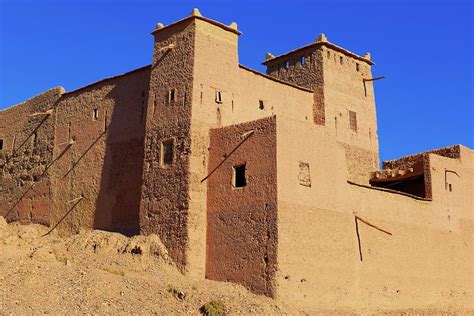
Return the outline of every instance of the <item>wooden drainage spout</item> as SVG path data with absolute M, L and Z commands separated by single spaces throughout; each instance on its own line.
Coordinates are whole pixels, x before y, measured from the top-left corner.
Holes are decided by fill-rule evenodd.
M 41 236 L 44 237 L 48 235 L 73 211 L 80 202 L 84 199 L 84 195 L 82 195 L 78 198 L 74 199 L 67 202 L 65 203 L 70 203 L 74 201 L 76 202 L 73 205 L 63 216 L 48 232 Z
M 382 76 L 380 77 L 372 78 L 368 79 L 364 78 L 362 79 L 364 87 L 364 93 L 367 98 L 367 95 L 366 82 L 370 82 L 383 79 L 386 77 Z
M 360 259 L 361 263 L 363 261 L 362 248 L 360 235 L 359 231 L 359 227 L 358 223 L 359 221 L 365 224 L 382 232 L 386 234 L 391 236 L 393 234 L 389 232 L 373 224 L 372 224 L 366 220 L 363 219 L 356 215 L 355 216 L 355 222 L 356 232 L 358 243 L 358 247 Z
M 243 138 L 229 153 L 230 154 L 226 154 L 224 159 L 204 178 L 201 180 L 201 184 L 202 183 L 206 180 L 223 164 L 238 148 L 254 134 L 254 130 L 251 130 L 241 135 Z

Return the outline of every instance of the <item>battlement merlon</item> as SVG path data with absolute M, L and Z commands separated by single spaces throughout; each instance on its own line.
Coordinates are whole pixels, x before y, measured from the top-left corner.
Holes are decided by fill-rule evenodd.
M 355 59 L 366 63 L 371 66 L 376 64 L 371 60 L 371 56 L 368 52 L 362 56 L 356 54 L 348 50 L 333 43 L 329 42 L 324 34 L 320 34 L 315 42 L 312 43 L 277 56 L 273 56 L 271 53 L 267 53 L 266 58 L 262 65 L 268 66 L 275 63 L 275 62 L 279 62 L 291 56 L 296 55 L 301 52 L 307 50 L 311 48 L 315 48 L 321 46 L 325 46 Z

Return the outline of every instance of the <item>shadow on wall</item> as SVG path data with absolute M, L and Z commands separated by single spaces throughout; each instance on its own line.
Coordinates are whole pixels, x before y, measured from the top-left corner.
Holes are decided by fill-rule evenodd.
M 139 214 L 141 195 L 144 154 L 145 119 L 147 94 L 148 88 L 141 84 L 141 80 L 124 80 L 118 82 L 116 86 L 105 96 L 114 100 L 113 113 L 103 113 L 102 119 L 104 124 L 105 152 L 100 182 L 100 188 L 96 202 L 96 208 L 94 218 L 94 228 L 104 230 L 118 232 L 128 236 L 139 235 Z M 148 77 L 144 82 L 148 83 Z

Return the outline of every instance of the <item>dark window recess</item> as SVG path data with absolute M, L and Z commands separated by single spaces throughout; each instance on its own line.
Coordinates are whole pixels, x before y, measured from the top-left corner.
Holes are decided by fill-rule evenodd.
M 350 129 L 355 132 L 357 132 L 357 117 L 356 112 L 352 111 L 349 111 L 349 121 Z
M 342 66 L 343 62 L 343 57 L 340 57 L 340 63 Z
M 379 187 L 393 190 L 410 194 L 424 198 L 426 197 L 425 188 L 424 174 L 422 172 L 418 173 L 415 172 L 412 177 L 406 178 L 396 177 L 392 179 L 383 181 L 376 181 L 372 180 L 370 181 L 371 185 L 375 187 Z
M 384 188 L 406 193 L 414 195 L 419 197 L 426 198 L 426 187 L 424 173 L 424 166 L 422 161 L 415 163 L 411 166 L 412 171 L 405 173 L 392 175 L 387 177 L 375 178 L 370 179 L 369 182 L 372 186 Z
M 93 119 L 96 120 L 99 118 L 99 109 L 97 108 L 93 110 Z
M 215 102 L 218 103 L 222 103 L 222 92 L 220 91 L 216 91 L 215 98 Z
M 169 165 L 173 163 L 173 159 L 174 153 L 173 154 L 174 148 L 174 141 L 172 140 L 167 140 L 162 143 L 162 165 Z
M 263 100 L 259 100 L 259 108 L 260 110 L 264 110 L 265 107 L 264 102 Z
M 34 132 L 32 136 L 32 145 L 35 146 L 37 145 L 38 141 L 38 136 L 37 132 Z
M 234 169 L 234 187 L 238 188 L 241 187 L 245 187 L 247 183 L 246 182 L 246 166 L 244 163 L 243 165 L 235 166 Z
M 359 63 L 356 63 L 356 71 L 359 72 L 360 71 L 360 67 Z
M 330 58 L 330 53 L 331 52 L 327 51 L 327 58 Z
M 449 186 L 449 191 L 452 192 L 452 184 L 449 184 L 448 188 Z
M 176 98 L 176 89 L 171 89 L 170 91 L 169 89 L 168 96 L 168 103 L 172 103 L 175 102 Z
M 0 150 L 3 150 L 3 139 L 0 139 Z

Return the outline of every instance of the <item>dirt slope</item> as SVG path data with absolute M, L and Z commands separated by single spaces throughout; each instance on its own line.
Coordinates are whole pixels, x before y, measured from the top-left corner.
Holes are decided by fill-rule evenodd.
M 82 231 L 77 235 L 66 238 L 60 238 L 54 233 L 45 237 L 41 237 L 49 229 L 39 225 L 25 225 L 7 224 L 0 216 L 0 314 L 36 314 L 41 313 L 64 314 L 94 313 L 107 314 L 184 314 L 199 315 L 199 307 L 210 300 L 223 300 L 228 314 L 281 314 L 285 312 L 293 314 L 298 312 L 287 307 L 278 307 L 274 301 L 268 298 L 251 294 L 243 287 L 229 283 L 190 279 L 179 273 L 168 257 L 166 250 L 157 236 L 127 238 L 119 234 L 97 231 Z

